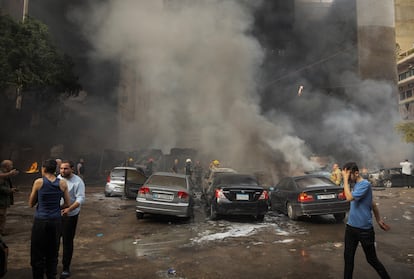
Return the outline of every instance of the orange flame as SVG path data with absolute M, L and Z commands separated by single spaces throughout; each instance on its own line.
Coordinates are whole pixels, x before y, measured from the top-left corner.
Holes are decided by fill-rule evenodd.
M 35 173 L 39 172 L 38 165 L 38 163 L 37 162 L 33 162 L 28 170 L 25 171 L 25 172 L 30 174 L 31 173 Z

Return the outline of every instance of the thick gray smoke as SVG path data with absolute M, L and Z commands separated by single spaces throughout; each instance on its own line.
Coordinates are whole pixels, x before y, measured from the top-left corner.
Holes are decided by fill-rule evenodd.
M 364 166 L 393 165 L 413 153 L 412 147 L 402 143 L 394 128 L 399 119 L 393 85 L 388 82 L 361 80 L 351 71 L 355 56 L 347 50 L 355 48 L 352 41 L 346 40 L 357 31 L 348 17 L 349 9 L 331 11 L 328 6 L 319 22 L 317 13 L 312 14 L 314 32 L 309 32 L 308 21 L 296 19 L 292 31 L 292 39 L 287 41 L 286 49 L 280 52 L 263 45 L 254 34 L 255 15 L 262 2 L 229 0 L 191 1 L 157 0 L 147 1 L 89 1 L 90 6 L 71 11 L 70 17 L 79 23 L 94 50 L 92 57 L 97 60 L 104 60 L 119 64 L 120 78 L 118 89 L 113 92 L 113 96 L 120 96 L 123 117 L 118 124 L 117 144 L 119 149 L 160 148 L 166 153 L 173 147 L 193 147 L 209 158 L 221 160 L 223 164 L 236 168 L 255 169 L 271 168 L 277 177 L 282 172 L 297 173 L 317 166 L 309 159 L 312 152 L 330 157 L 331 161 L 342 163 L 347 160 L 355 160 Z M 327 83 L 342 88 L 341 94 L 331 94 L 320 86 Z M 296 16 L 306 15 L 308 8 L 302 10 L 296 7 Z M 304 88 L 300 97 L 297 90 L 301 84 Z M 337 26 L 331 24 L 330 20 L 338 21 L 342 17 Z M 270 38 L 273 30 L 265 30 Z M 272 68 L 269 61 L 274 61 L 276 66 Z M 283 54 L 275 57 L 274 52 Z M 261 11 L 263 17 L 267 11 Z M 106 116 L 100 116 L 103 122 Z
M 270 164 L 281 165 L 287 170 L 293 171 L 312 168 L 314 164 L 308 160 L 310 154 L 302 140 L 294 135 L 294 129 L 288 117 L 281 117 L 273 123 L 261 115 L 257 90 L 260 70 L 264 56 L 263 50 L 257 40 L 250 35 L 253 24 L 253 10 L 255 6 L 245 4 L 241 1 L 155 1 L 111 1 L 94 6 L 80 15 L 78 10 L 75 14 L 83 23 L 85 33 L 95 48 L 95 56 L 105 59 L 119 61 L 121 70 L 121 81 L 119 90 L 136 96 L 129 101 L 135 103 L 135 118 L 128 123 L 121 123 L 122 129 L 119 134 L 120 146 L 132 149 L 137 146 L 160 148 L 168 152 L 171 147 L 193 147 L 212 159 L 217 158 L 227 165 L 237 168 L 261 168 Z

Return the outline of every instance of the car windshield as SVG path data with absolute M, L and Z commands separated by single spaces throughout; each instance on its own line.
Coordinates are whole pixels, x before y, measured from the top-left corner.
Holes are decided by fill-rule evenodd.
M 125 170 L 123 169 L 115 169 L 111 171 L 111 177 L 124 177 L 125 175 Z
M 314 187 L 335 187 L 337 186 L 328 179 L 323 177 L 303 177 L 295 180 L 296 183 L 298 187 L 302 189 Z
M 258 185 L 257 181 L 254 177 L 250 176 L 238 175 L 226 175 L 224 174 L 217 177 L 214 183 L 214 184 L 219 185 L 224 185 L 222 184 L 229 185 Z
M 172 176 L 166 176 L 154 175 L 149 179 L 147 184 L 152 184 L 162 186 L 178 186 L 186 188 L 186 182 L 185 178 Z

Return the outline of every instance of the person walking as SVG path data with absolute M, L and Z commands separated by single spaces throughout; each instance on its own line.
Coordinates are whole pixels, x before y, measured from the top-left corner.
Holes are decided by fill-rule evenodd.
M 31 257 L 32 275 L 33 279 L 43 279 L 45 274 L 48 279 L 55 279 L 57 274 L 59 236 L 61 232 L 61 225 L 62 215 L 60 203 L 62 196 L 64 200 L 63 207 L 64 208 L 69 206 L 70 200 L 67 184 L 65 180 L 57 178 L 55 174 L 57 162 L 53 159 L 44 161 L 41 169 L 42 173 L 42 178 L 35 179 L 29 198 L 29 207 L 36 207 L 31 235 Z
M 0 235 L 4 236 L 6 234 L 5 230 L 7 214 L 7 210 L 13 203 L 13 195 L 17 190 L 17 188 L 13 187 L 12 183 L 11 178 L 19 173 L 17 170 L 13 169 L 13 162 L 10 160 L 3 160 L 0 165 Z
M 353 274 L 355 253 L 359 243 L 360 242 L 368 262 L 377 272 L 381 278 L 391 278 L 382 263 L 377 259 L 375 244 L 375 234 L 372 222 L 372 212 L 374 212 L 375 219 L 382 230 L 389 230 L 390 228 L 381 218 L 377 206 L 373 201 L 371 184 L 360 176 L 358 167 L 355 162 L 348 162 L 343 167 L 342 172 L 344 191 L 347 200 L 351 202 L 345 233 L 345 240 L 344 259 L 345 263 L 344 270 L 344 279 L 352 278 Z M 353 190 L 350 189 L 350 183 L 355 183 Z
M 62 210 L 63 215 L 62 218 L 62 232 L 61 236 L 63 243 L 63 252 L 62 261 L 63 269 L 59 279 L 69 278 L 71 275 L 70 268 L 74 247 L 74 241 L 78 219 L 81 207 L 85 200 L 85 185 L 82 179 L 77 175 L 73 173 L 74 165 L 72 161 L 65 160 L 61 162 L 60 171 L 60 175 L 57 177 L 66 181 L 70 198 L 70 206 Z M 59 242 L 60 244 L 60 237 Z

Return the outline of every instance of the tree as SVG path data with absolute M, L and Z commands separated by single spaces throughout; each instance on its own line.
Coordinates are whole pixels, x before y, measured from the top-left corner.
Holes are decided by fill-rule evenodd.
M 60 52 L 54 45 L 50 37 L 47 26 L 39 21 L 29 17 L 23 22 L 17 22 L 8 16 L 0 16 L 0 90 L 4 90 L 8 88 L 14 88 L 16 91 L 16 108 L 20 109 L 22 94 L 26 91 L 33 91 L 37 93 L 35 97 L 45 100 L 54 101 L 63 94 L 68 95 L 77 95 L 81 89 L 78 78 L 73 71 L 73 63 L 70 57 Z
M 414 122 L 404 122 L 396 125 L 396 130 L 401 134 L 402 134 L 404 141 L 410 143 L 414 143 Z

